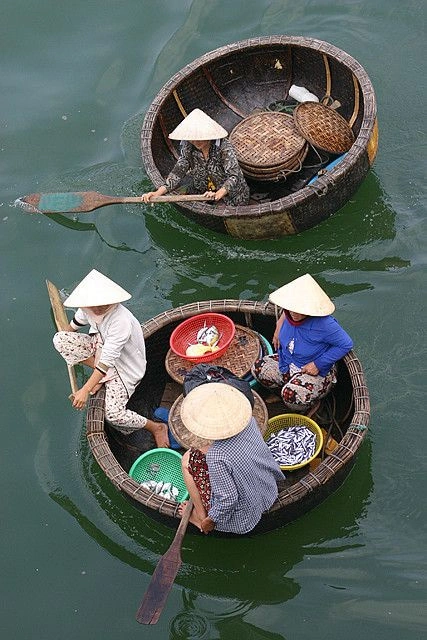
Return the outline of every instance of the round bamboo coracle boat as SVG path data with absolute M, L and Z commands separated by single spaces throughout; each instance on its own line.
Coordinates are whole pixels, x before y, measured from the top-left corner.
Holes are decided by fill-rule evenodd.
M 180 70 L 162 87 L 146 113 L 141 132 L 141 152 L 147 174 L 156 188 L 163 184 L 179 155 L 178 144 L 167 136 L 194 108 L 200 108 L 222 125 L 228 132 L 251 191 L 249 205 L 235 207 L 204 202 L 184 203 L 176 205 L 185 216 L 210 229 L 244 239 L 272 238 L 299 233 L 318 224 L 343 207 L 361 184 L 374 160 L 378 144 L 375 94 L 367 73 L 357 61 L 345 52 L 326 42 L 309 38 L 282 35 L 249 39 L 224 46 L 203 55 Z M 305 88 L 320 101 L 298 102 L 288 93 L 294 85 Z
M 335 442 L 335 450 L 329 451 L 327 445 L 312 463 L 292 472 L 286 472 L 285 484 L 272 508 L 263 517 L 252 533 L 264 532 L 283 526 L 317 506 L 342 484 L 352 468 L 367 432 L 370 416 L 369 395 L 361 364 L 355 353 L 351 351 L 338 364 L 338 380 L 332 392 L 323 399 L 311 416 L 324 431 L 326 444 L 332 438 Z M 181 367 L 172 356 L 169 344 L 170 334 L 184 319 L 208 312 L 222 313 L 230 317 L 236 325 L 236 339 L 225 355 L 212 363 L 225 366 L 243 378 L 251 364 L 248 359 L 256 359 L 272 336 L 276 321 L 275 308 L 272 304 L 239 300 L 201 301 L 175 308 L 158 315 L 142 324 L 147 350 L 147 372 L 128 404 L 130 408 L 154 419 L 153 412 L 160 406 L 170 409 L 169 424 L 179 443 L 179 407 L 182 400 L 182 381 L 187 367 Z M 114 429 L 104 419 L 104 390 L 89 400 L 87 416 L 87 437 L 93 456 L 106 476 L 133 505 L 153 518 L 176 528 L 178 513 L 178 503 L 154 494 L 130 477 L 129 470 L 142 451 L 123 446 Z M 280 400 L 274 401 L 266 397 L 266 391 L 254 385 L 254 413 L 262 431 L 266 430 L 268 418 L 288 412 Z M 146 451 L 154 447 L 154 441 L 147 430 Z M 253 340 L 258 340 L 259 351 L 252 351 Z

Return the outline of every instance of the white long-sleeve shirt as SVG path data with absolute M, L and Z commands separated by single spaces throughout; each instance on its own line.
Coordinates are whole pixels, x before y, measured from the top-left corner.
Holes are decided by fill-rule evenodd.
M 70 324 L 75 330 L 86 325 L 90 325 L 90 333 L 99 333 L 102 343 L 97 365 L 101 371 L 105 372 L 110 368 L 115 368 L 123 383 L 130 397 L 146 372 L 146 356 L 145 343 L 141 326 L 139 322 L 131 312 L 121 304 L 117 304 L 113 309 L 106 314 L 100 323 L 95 322 L 93 318 L 84 310 L 79 308 L 76 312 Z

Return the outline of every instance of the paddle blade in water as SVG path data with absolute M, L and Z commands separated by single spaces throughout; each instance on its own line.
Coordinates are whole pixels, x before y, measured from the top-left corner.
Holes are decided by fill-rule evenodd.
M 66 212 L 70 213 L 87 212 L 117 201 L 119 199 L 100 194 L 94 191 L 87 192 L 37 193 L 30 194 L 20 198 L 15 202 L 24 209 L 29 212 L 38 212 L 48 214 L 61 213 Z
M 39 193 L 35 193 L 22 197 L 15 201 L 15 205 L 22 207 L 26 212 L 33 213 L 55 214 L 60 213 L 76 213 L 89 212 L 107 205 L 118 204 L 143 204 L 141 196 L 128 197 L 118 196 L 109 196 L 94 191 L 86 192 Z M 212 200 L 212 196 L 206 196 L 198 194 L 183 195 L 175 194 L 165 194 L 167 195 L 154 197 L 150 200 L 150 204 L 157 202 L 208 201 Z

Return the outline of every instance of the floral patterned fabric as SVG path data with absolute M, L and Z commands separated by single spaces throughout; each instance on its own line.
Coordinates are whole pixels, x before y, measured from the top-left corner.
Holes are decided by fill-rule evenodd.
M 272 355 L 268 355 L 257 361 L 252 368 L 252 374 L 257 381 L 263 386 L 270 389 L 275 392 L 279 393 L 285 405 L 290 409 L 296 412 L 301 413 L 305 411 L 317 400 L 325 396 L 330 390 L 332 386 L 336 381 L 336 369 L 334 366 L 331 370 L 325 377 L 319 375 L 315 376 L 310 375 L 297 371 L 292 374 L 289 372 L 284 374 L 279 371 L 279 357 L 277 353 Z
M 203 505 L 208 513 L 210 507 L 211 489 L 207 464 L 205 455 L 198 449 L 191 448 L 188 463 L 188 471 L 193 478 L 199 492 Z
M 110 369 L 105 379 L 105 417 L 117 430 L 126 435 L 145 427 L 147 420 L 146 418 L 126 408 L 129 397 L 126 388 L 116 370 Z M 76 365 L 90 357 L 95 355 L 100 342 L 98 334 L 89 335 L 66 331 L 61 331 L 54 335 L 53 342 L 55 347 L 69 365 Z
M 191 173 L 192 184 L 191 191 L 201 194 L 209 190 L 216 191 L 223 186 L 227 190 L 227 194 L 223 199 L 224 203 L 230 205 L 243 205 L 249 202 L 249 189 L 239 164 L 233 147 L 228 139 L 223 139 L 211 142 L 208 159 L 206 161 L 203 155 L 191 142 L 185 141 L 181 142 L 181 151 L 179 159 L 165 181 L 165 185 L 169 191 L 179 186 L 188 173 Z

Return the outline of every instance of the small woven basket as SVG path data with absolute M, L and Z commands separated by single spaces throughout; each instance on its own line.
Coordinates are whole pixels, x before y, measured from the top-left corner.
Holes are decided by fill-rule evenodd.
M 264 436 L 264 440 L 267 441 L 272 434 L 275 434 L 281 430 L 297 426 L 304 426 L 314 433 L 316 437 L 316 444 L 314 454 L 310 457 L 295 465 L 280 465 L 280 469 L 291 471 L 298 469 L 308 464 L 319 455 L 323 444 L 323 435 L 321 429 L 318 424 L 309 417 L 299 414 L 282 414 L 269 419 L 267 428 Z

